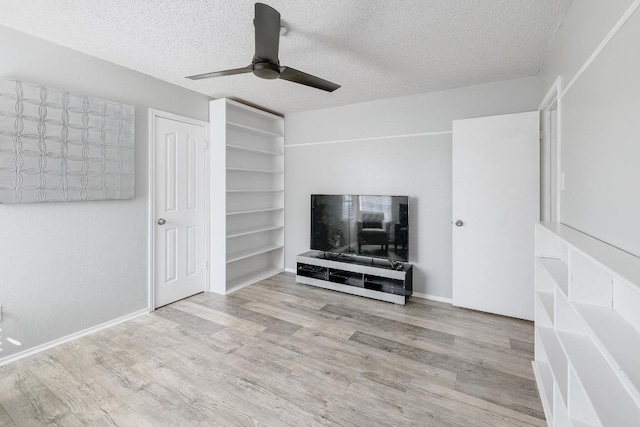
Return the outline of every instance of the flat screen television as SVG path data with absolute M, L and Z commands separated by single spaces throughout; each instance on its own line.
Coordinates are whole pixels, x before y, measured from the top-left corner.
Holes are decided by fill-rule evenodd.
M 406 262 L 409 255 L 409 196 L 359 195 L 323 195 L 311 195 L 311 232 L 310 245 L 311 249 L 335 254 L 348 254 Z

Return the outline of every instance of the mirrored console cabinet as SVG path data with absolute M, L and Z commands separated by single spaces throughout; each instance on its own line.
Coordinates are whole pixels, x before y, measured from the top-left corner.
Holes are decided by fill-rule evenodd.
M 297 256 L 296 282 L 333 290 L 404 305 L 412 292 L 412 265 L 407 263 L 398 263 L 396 268 L 392 267 L 389 261 L 355 256 L 332 256 L 327 253 L 318 251 L 310 251 Z

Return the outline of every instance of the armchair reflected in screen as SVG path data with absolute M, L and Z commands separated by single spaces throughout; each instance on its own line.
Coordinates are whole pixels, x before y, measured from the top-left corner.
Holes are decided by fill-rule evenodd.
M 357 223 L 358 227 L 358 252 L 362 252 L 362 245 L 380 245 L 382 250 L 388 251 L 390 237 L 391 221 L 385 220 L 383 212 L 362 211 L 360 214 L 360 218 Z

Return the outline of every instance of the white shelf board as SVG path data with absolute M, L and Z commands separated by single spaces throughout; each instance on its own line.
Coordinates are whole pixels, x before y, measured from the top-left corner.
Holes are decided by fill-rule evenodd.
M 542 304 L 543 308 L 544 308 L 545 312 L 552 324 L 554 323 L 554 296 L 552 292 L 536 291 L 536 295 Z
M 244 229 L 233 231 L 227 234 L 227 238 L 233 238 L 263 232 L 274 230 L 283 229 L 283 226 L 269 225 L 270 226 L 257 227 Z
M 226 169 L 227 171 L 246 172 L 255 173 L 276 174 L 281 174 L 285 171 L 267 170 L 259 169 L 243 168 L 227 167 Z
M 598 422 L 598 417 L 590 400 L 584 389 L 582 384 L 574 370 L 570 368 L 569 373 L 569 399 L 568 403 L 569 411 L 569 416 L 573 426 L 574 423 L 593 424 L 595 423 L 599 427 L 604 427 Z
M 229 189 L 231 190 L 226 190 L 227 193 L 251 193 L 270 192 L 282 192 L 285 190 L 283 189 Z
M 280 138 L 284 136 L 280 133 L 266 130 L 234 122 L 227 121 L 227 126 L 233 129 L 239 130 L 245 132 L 250 133 L 261 136 L 276 137 Z
M 597 239 L 565 225 L 558 223 L 542 222 L 541 225 L 563 239 L 576 250 L 593 259 L 596 264 L 610 271 L 616 276 L 636 287 L 640 286 L 640 258 Z
M 538 332 L 542 341 L 545 352 L 549 361 L 549 365 L 555 381 L 561 391 L 561 400 L 566 408 L 568 393 L 568 372 L 567 357 L 562 348 L 554 329 L 539 326 L 535 326 Z
M 277 245 L 267 245 L 256 248 L 251 249 L 227 254 L 227 258 L 226 262 L 230 263 L 238 261 L 258 255 L 281 249 L 285 246 L 281 245 Z
M 549 425 L 552 425 L 553 403 L 553 385 L 554 383 L 552 373 L 548 363 L 540 361 L 532 361 L 533 370 L 540 396 L 545 416 Z
M 227 293 L 230 293 L 240 288 L 268 278 L 280 273 L 284 271 L 284 269 L 276 267 L 271 267 L 252 272 L 233 279 L 227 280 Z
M 251 210 L 237 211 L 230 211 L 226 213 L 227 216 L 234 215 L 250 214 L 255 213 L 267 212 L 283 210 L 284 208 L 280 207 L 278 208 L 267 208 Z
M 280 153 L 266 150 L 258 149 L 247 147 L 231 144 L 227 144 L 227 149 L 237 151 L 246 152 L 263 155 L 266 156 L 282 156 L 283 154 L 284 153 Z
M 225 101 L 228 106 L 234 107 L 243 111 L 246 113 L 260 117 L 267 118 L 271 120 L 279 121 L 283 121 L 284 119 L 283 117 L 257 108 L 252 106 L 246 105 L 228 98 L 226 98 Z
M 584 304 L 574 303 L 575 308 L 593 333 L 594 341 L 601 351 L 603 355 L 628 391 L 632 396 L 639 407 L 640 405 L 640 333 L 634 328 L 612 308 L 603 307 Z
M 563 332 L 558 332 L 558 336 L 574 370 L 582 385 L 602 424 L 606 426 L 627 427 L 637 427 L 640 423 L 640 409 L 622 384 L 619 378 L 610 367 L 591 339 L 585 336 Z
M 568 266 L 562 261 L 558 259 L 548 258 L 538 258 L 539 261 L 548 273 L 563 292 L 568 297 L 569 278 L 568 280 Z

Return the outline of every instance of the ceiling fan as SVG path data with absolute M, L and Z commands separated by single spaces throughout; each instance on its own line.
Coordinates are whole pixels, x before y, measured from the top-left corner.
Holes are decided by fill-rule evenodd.
M 255 28 L 255 54 L 251 64 L 246 67 L 189 76 L 188 79 L 197 80 L 238 74 L 251 73 L 265 79 L 282 79 L 330 92 L 342 87 L 337 84 L 286 66 L 280 66 L 278 57 L 280 29 L 280 13 L 270 6 L 260 3 L 256 3 L 254 24 Z

